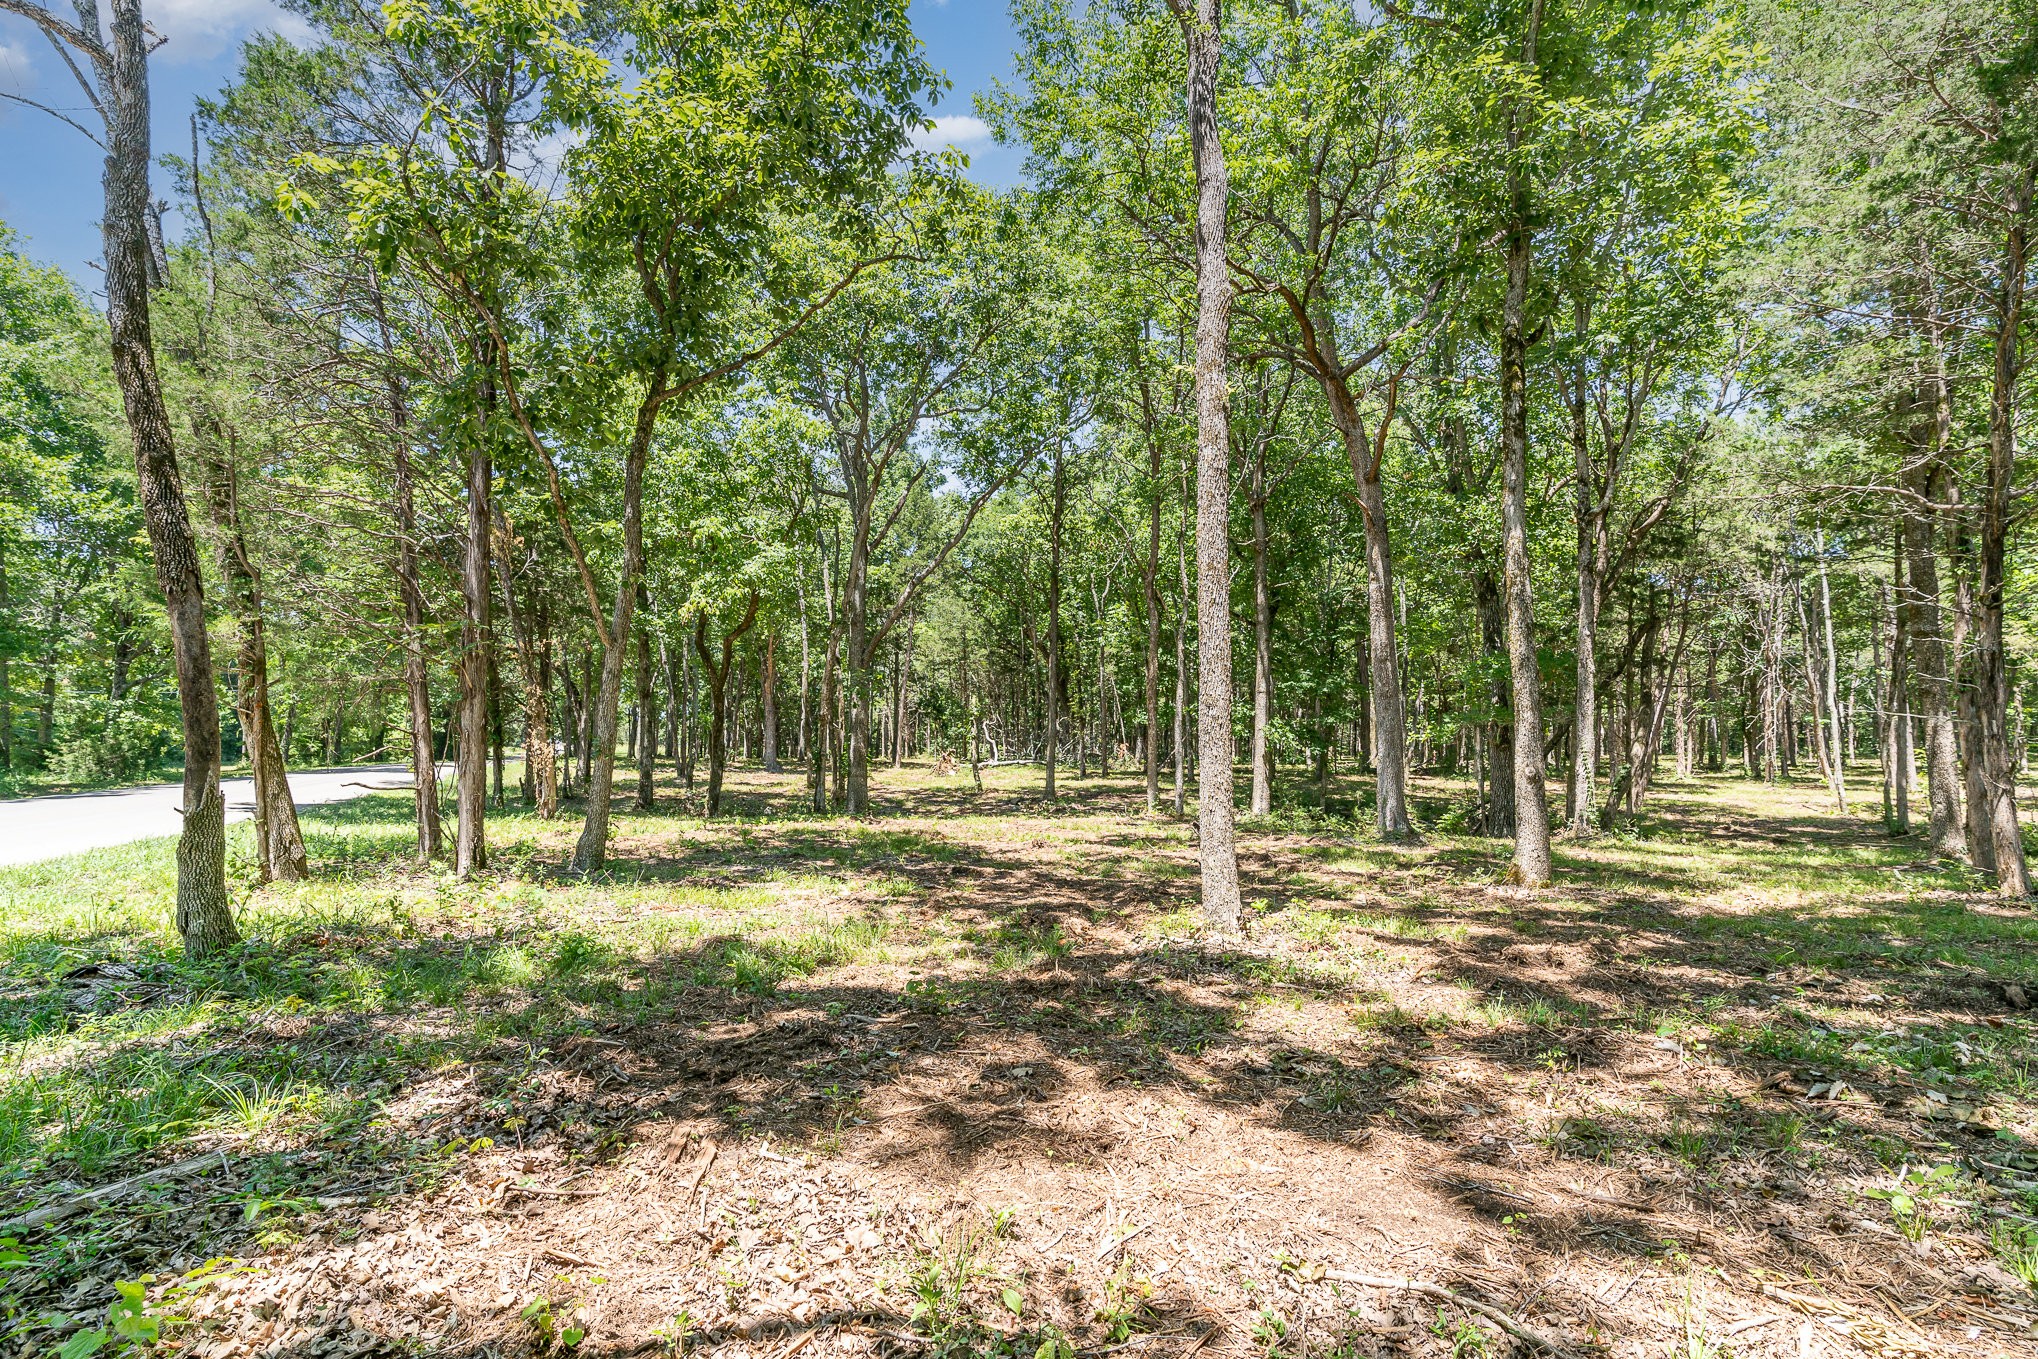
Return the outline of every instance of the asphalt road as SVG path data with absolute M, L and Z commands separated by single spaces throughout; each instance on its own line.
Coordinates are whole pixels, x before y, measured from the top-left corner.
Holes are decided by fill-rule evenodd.
M 180 834 L 181 784 L 167 784 L 0 801 L 0 865 L 29 863 L 144 839 Z M 289 778 L 294 801 L 300 807 L 350 800 L 374 791 L 411 788 L 409 765 L 392 764 L 290 772 Z M 223 781 L 229 823 L 246 820 L 252 815 L 252 779 L 242 777 Z

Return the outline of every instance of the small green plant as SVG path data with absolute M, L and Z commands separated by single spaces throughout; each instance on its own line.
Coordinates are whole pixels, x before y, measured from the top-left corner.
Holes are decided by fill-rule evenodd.
M 1703 1131 L 1679 1124 L 1663 1136 L 1663 1146 L 1676 1158 L 1695 1167 L 1702 1166 L 1708 1158 L 1710 1147 L 1710 1139 Z
M 1288 1328 L 1285 1320 L 1272 1307 L 1261 1307 L 1254 1316 L 1251 1325 L 1251 1333 L 1254 1340 L 1270 1352 L 1285 1336 Z
M 1095 1316 L 1113 1343 L 1123 1342 L 1136 1332 L 1150 1330 L 1158 1319 L 1151 1305 L 1152 1285 L 1148 1277 L 1131 1275 L 1129 1263 L 1122 1263 L 1105 1285 L 1105 1299 Z
M 1800 1114 L 1784 1112 L 1766 1115 L 1762 1120 L 1758 1134 L 1762 1142 L 1771 1149 L 1781 1152 L 1791 1152 L 1798 1148 L 1810 1126 L 1807 1120 Z
M 1706 1301 L 1701 1287 L 1687 1273 L 1678 1306 L 1678 1334 L 1672 1345 L 1670 1359 L 1727 1359 L 1727 1347 L 1711 1333 Z M 1673 1257 L 1681 1266 L 1689 1266 L 1688 1258 L 1678 1252 Z
M 696 1328 L 694 1319 L 687 1310 L 682 1309 L 676 1313 L 668 1326 L 653 1328 L 652 1335 L 670 1354 L 679 1355 L 685 1352 L 688 1338 Z
M 1998 1221 L 1992 1227 L 1991 1240 L 1997 1259 L 2004 1268 L 2031 1288 L 2038 1291 L 2038 1230 L 2028 1226 Z
M 1072 1343 L 1051 1327 L 1047 1327 L 1042 1330 L 1042 1339 L 1032 1359 L 1077 1359 L 1077 1352 Z
M 242 1271 L 229 1260 L 219 1257 L 167 1282 L 152 1301 L 149 1287 L 158 1281 L 153 1273 L 115 1282 L 116 1298 L 109 1306 L 104 1327 L 79 1329 L 54 1351 L 57 1359 L 86 1359 L 104 1353 L 125 1356 L 147 1355 L 170 1332 L 188 1320 L 181 1310 L 209 1280 Z M 0 1257 L 13 1252 L 0 1250 Z
M 532 1327 L 542 1353 L 576 1349 L 585 1338 L 586 1332 L 577 1303 L 561 1306 L 548 1297 L 540 1295 L 527 1304 L 520 1314 L 521 1319 Z
M 984 1250 L 992 1234 L 982 1226 L 965 1222 L 930 1239 L 928 1248 L 916 1253 L 911 1282 L 916 1301 L 911 1314 L 911 1321 L 936 1338 L 968 1323 L 968 1289 L 989 1272 Z
M 1889 1202 L 1894 1223 L 1901 1236 L 1914 1244 L 1924 1239 L 1933 1224 L 1933 1210 L 1939 1200 L 1955 1187 L 1958 1171 L 1952 1164 L 1944 1164 L 1934 1167 L 1903 1167 L 1893 1185 L 1869 1190 L 1868 1196 Z
M 1453 1323 L 1444 1310 L 1440 1307 L 1430 1328 L 1433 1335 L 1449 1342 L 1451 1359 L 1486 1359 L 1491 1352 L 1493 1336 L 1482 1327 L 1468 1318 L 1460 1319 Z

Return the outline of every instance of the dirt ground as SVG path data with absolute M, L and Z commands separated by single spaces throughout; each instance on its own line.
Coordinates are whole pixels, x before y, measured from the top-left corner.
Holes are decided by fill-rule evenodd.
M 457 963 L 542 936 L 550 970 L 529 981 L 423 986 L 401 1003 L 350 1001 L 331 984 L 247 988 L 199 1021 L 137 1039 L 174 1064 L 284 1051 L 330 1095 L 325 1114 L 217 1121 L 127 1166 L 186 1166 L 45 1228 L 0 1227 L 34 1257 L 15 1273 L 18 1309 L 90 1322 L 139 1271 L 166 1349 L 187 1356 L 690 1354 L 781 1359 L 794 1355 L 1475 1356 L 1535 1350 L 1623 1356 L 2038 1355 L 2038 1082 L 2031 1081 L 2032 920 L 1801 784 L 1771 789 L 1724 777 L 1668 785 L 1643 832 L 1560 846 L 1557 888 L 1503 887 L 1504 843 L 1433 832 L 1420 845 L 1383 845 L 1336 818 L 1296 808 L 1241 835 L 1248 934 L 1221 944 L 1196 928 L 1194 850 L 1185 826 L 1146 816 L 1135 780 L 1088 778 L 1052 807 L 1003 770 L 984 795 L 930 770 L 886 771 L 872 821 L 774 818 L 798 797 L 792 778 L 736 774 L 736 820 L 709 824 L 677 812 L 623 818 L 611 891 L 557 877 L 573 826 L 529 822 L 487 892 L 448 892 L 392 862 L 322 854 L 320 874 L 406 906 L 400 930 L 351 897 L 304 895 L 273 956 L 323 978 L 339 958 Z M 0 1216 L 67 1200 L 94 1183 L 53 1155 L 33 1183 L 0 1182 Z M 93 994 L 131 1008 L 182 982 L 138 964 Z M 1428 783 L 1425 815 L 1443 822 L 1456 789 Z M 27 1353 L 66 1334 L 61 1322 L 15 1342 Z M 82 1059 L 47 1044 L 29 1064 Z

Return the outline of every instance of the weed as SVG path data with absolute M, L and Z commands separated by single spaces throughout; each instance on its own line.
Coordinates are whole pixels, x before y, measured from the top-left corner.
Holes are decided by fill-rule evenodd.
M 2038 1231 L 2029 1226 L 1998 1221 L 1992 1227 L 1991 1240 L 1997 1259 L 2003 1268 L 2033 1289 L 2038 1289 Z
M 1889 1202 L 1895 1227 L 1905 1239 L 1915 1244 L 1927 1235 L 1934 1223 L 1934 1209 L 1940 1200 L 1956 1186 L 1958 1171 L 1953 1165 L 1943 1164 L 1929 1168 L 1907 1166 L 1898 1173 L 1894 1185 L 1867 1190 L 1868 1196 Z
M 1439 1308 L 1429 1329 L 1432 1334 L 1450 1343 L 1450 1359 L 1485 1359 L 1492 1353 L 1493 1335 L 1469 1318 L 1462 1318 L 1453 1323 L 1443 1308 Z
M 519 1317 L 532 1328 L 540 1353 L 577 1349 L 586 1336 L 584 1315 L 577 1303 L 558 1304 L 548 1297 L 541 1296 L 526 1304 Z

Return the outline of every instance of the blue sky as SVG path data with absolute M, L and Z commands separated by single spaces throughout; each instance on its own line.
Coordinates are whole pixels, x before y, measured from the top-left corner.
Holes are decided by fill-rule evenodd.
M 36 110 L 0 100 L 0 219 L 20 234 L 22 247 L 32 258 L 62 267 L 88 291 L 98 292 L 100 151 L 77 132 Z M 302 29 L 269 0 L 143 0 L 146 17 L 167 40 L 151 60 L 155 150 L 189 153 L 189 118 L 194 98 L 215 92 L 234 75 L 239 44 L 249 34 L 269 27 L 293 34 Z M 1004 0 L 911 0 L 912 19 L 934 65 L 946 71 L 955 86 L 935 110 L 938 132 L 928 141 L 953 143 L 971 157 L 973 176 L 992 184 L 1011 184 L 1019 177 L 1020 153 L 995 146 L 972 111 L 971 96 L 1012 71 L 1013 33 Z M 24 19 L 0 14 L 0 89 L 73 112 L 82 101 L 79 90 L 44 38 Z M 175 198 L 158 168 L 157 196 Z M 172 236 L 183 234 L 181 222 L 167 224 Z

